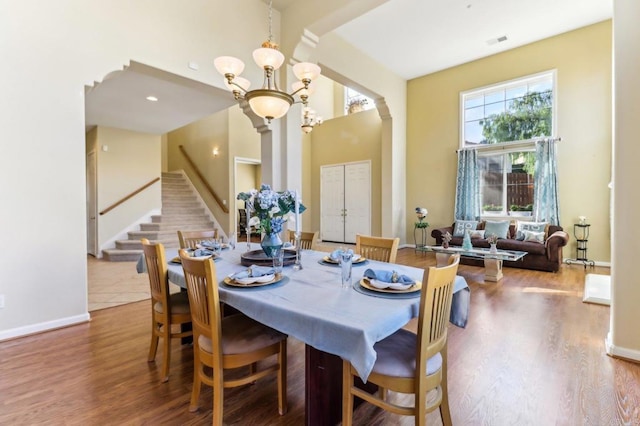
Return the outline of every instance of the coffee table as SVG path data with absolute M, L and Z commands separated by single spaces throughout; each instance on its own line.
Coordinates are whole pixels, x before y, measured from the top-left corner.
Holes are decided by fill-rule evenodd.
M 444 248 L 440 246 L 425 246 L 417 248 L 417 250 L 435 253 L 438 267 L 447 265 L 450 257 L 455 254 L 459 254 L 462 257 L 475 258 L 484 260 L 485 272 L 485 281 L 496 282 L 503 278 L 502 266 L 504 260 L 513 261 L 521 260 L 527 253 L 522 251 L 504 250 L 498 250 L 490 253 L 490 249 L 482 248 L 474 248 L 470 250 L 465 250 L 460 247 L 454 247 Z

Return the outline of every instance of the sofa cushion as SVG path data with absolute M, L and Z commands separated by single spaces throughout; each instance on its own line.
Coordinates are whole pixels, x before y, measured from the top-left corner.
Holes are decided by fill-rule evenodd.
M 539 232 L 525 230 L 521 232 L 525 235 L 523 241 L 528 241 L 535 242 L 543 244 L 545 240 L 545 231 Z
M 485 232 L 485 236 L 495 235 L 499 238 L 505 239 L 509 237 L 509 229 L 510 221 L 486 221 L 484 228 Z
M 544 241 L 548 236 L 548 222 L 537 222 L 517 221 L 516 230 L 516 239 L 522 241 L 525 239 L 523 231 L 527 231 L 542 232 L 544 233 Z
M 499 239 L 497 243 L 497 248 L 503 250 L 507 250 L 524 251 L 529 254 L 526 256 L 533 255 L 541 255 L 546 256 L 546 249 L 545 245 L 537 242 L 520 241 L 513 239 Z
M 473 239 L 479 238 L 484 239 L 485 237 L 485 231 L 483 230 L 473 230 L 471 231 L 470 232 L 470 238 Z
M 478 221 L 462 220 L 456 220 L 453 231 L 453 237 L 463 237 L 465 232 L 468 230 L 476 230 L 478 223 Z

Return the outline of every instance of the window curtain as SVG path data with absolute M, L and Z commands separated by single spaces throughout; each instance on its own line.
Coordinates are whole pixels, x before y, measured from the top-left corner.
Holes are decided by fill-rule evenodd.
M 556 141 L 551 139 L 535 141 L 535 151 L 536 159 L 534 177 L 534 197 L 535 215 L 536 221 L 545 221 L 552 225 L 559 225 L 558 185 L 557 172 Z
M 463 149 L 458 151 L 458 167 L 455 204 L 455 220 L 479 220 L 481 215 L 480 196 L 480 176 L 477 161 L 477 153 L 475 149 Z

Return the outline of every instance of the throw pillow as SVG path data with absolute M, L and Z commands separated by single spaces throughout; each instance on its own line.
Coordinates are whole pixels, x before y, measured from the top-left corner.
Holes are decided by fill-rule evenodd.
M 545 232 L 539 232 L 524 230 L 523 232 L 522 230 L 524 237 L 524 241 L 527 241 L 540 243 L 544 243 L 545 239 Z
M 467 230 L 475 230 L 477 227 L 478 221 L 462 220 L 456 220 L 453 232 L 453 236 L 459 237 L 463 237 Z
M 503 238 L 504 239 L 508 238 L 509 229 L 510 221 L 485 221 L 485 236 L 495 235 L 499 238 Z
M 470 232 L 470 236 L 473 240 L 473 238 L 477 238 L 484 239 L 485 237 L 485 230 L 473 230 L 471 231 Z
M 522 241 L 525 239 L 523 232 L 524 231 L 544 232 L 544 239 L 546 240 L 548 228 L 548 224 L 545 222 L 536 222 L 518 221 L 516 228 L 516 239 Z

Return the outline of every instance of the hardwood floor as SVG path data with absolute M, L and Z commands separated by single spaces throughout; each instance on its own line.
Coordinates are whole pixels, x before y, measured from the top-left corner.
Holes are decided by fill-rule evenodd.
M 461 265 L 459 271 L 467 280 L 472 291 L 469 323 L 465 329 L 449 326 L 449 397 L 453 422 L 457 425 L 640 425 L 640 365 L 605 356 L 604 341 L 609 328 L 609 307 L 582 303 L 582 292 L 586 273 L 609 274 L 607 268 L 584 269 L 581 265 L 563 266 L 558 274 L 505 268 L 505 277 L 499 284 L 483 284 L 483 268 Z M 193 371 L 192 348 L 173 343 L 169 383 L 160 383 L 161 347 L 155 363 L 146 363 L 150 335 L 149 300 L 92 312 L 90 323 L 0 343 L 0 425 L 116 425 L 127 424 L 198 425 L 211 423 L 211 388 L 204 386 L 200 397 L 200 410 L 194 414 L 188 411 Z M 276 382 L 270 377 L 252 385 L 225 390 L 225 423 L 243 425 L 300 425 L 304 423 L 304 344 L 290 337 L 289 341 L 288 390 L 289 413 L 282 417 L 277 414 Z M 355 413 L 354 423 L 362 425 L 410 425 L 411 419 L 389 414 L 364 403 Z M 423 267 L 436 264 L 432 254 L 416 254 L 409 248 L 398 252 L 398 262 Z M 429 423 L 441 424 L 436 411 L 428 416 Z

